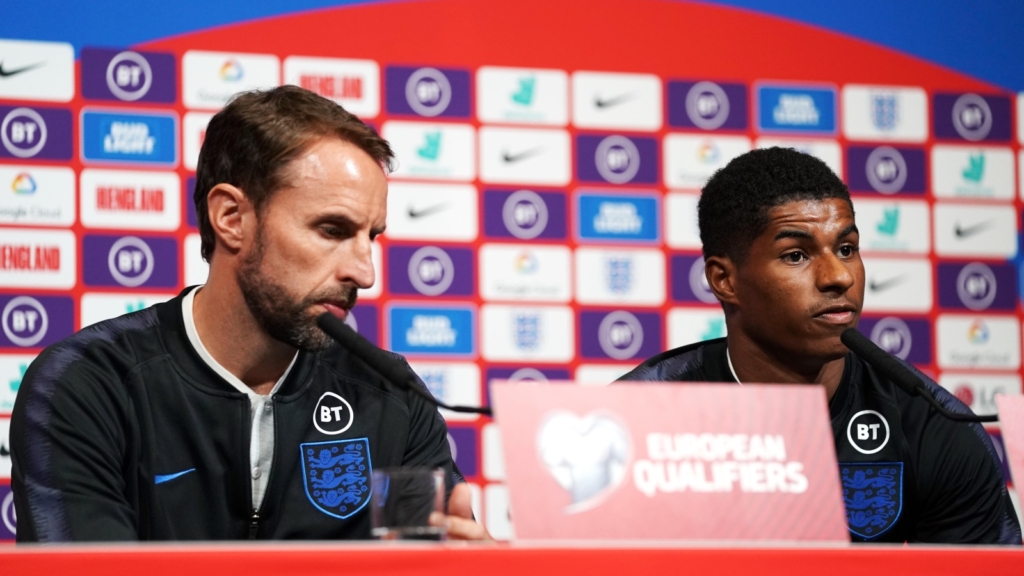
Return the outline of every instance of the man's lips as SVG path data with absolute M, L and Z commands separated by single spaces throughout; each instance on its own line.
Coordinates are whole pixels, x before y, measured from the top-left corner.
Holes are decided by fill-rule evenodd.
M 849 305 L 839 305 L 828 307 L 814 315 L 814 318 L 823 320 L 832 324 L 846 324 L 851 322 L 854 318 L 857 311 L 856 307 Z
M 326 310 L 342 320 L 345 320 L 349 312 L 349 309 L 341 304 L 328 302 L 320 303 Z

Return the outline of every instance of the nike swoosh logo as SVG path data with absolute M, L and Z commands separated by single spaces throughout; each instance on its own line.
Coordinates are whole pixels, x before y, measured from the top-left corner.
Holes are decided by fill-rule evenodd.
M 885 290 L 900 283 L 904 280 L 904 276 L 900 275 L 881 282 L 877 282 L 872 279 L 869 283 L 869 288 L 872 292 L 876 292 Z
M 46 62 L 40 62 L 35 64 L 12 70 L 4 70 L 2 62 L 0 62 L 0 78 L 13 76 L 43 66 Z
M 195 471 L 195 468 L 191 468 L 186 470 L 170 474 L 162 475 L 154 475 L 154 483 L 159 484 L 164 483 L 182 476 L 194 471 Z
M 958 221 L 955 225 L 955 235 L 959 238 L 965 238 L 978 233 L 989 227 L 992 221 L 983 221 L 983 222 L 967 227 L 962 227 Z
M 447 208 L 447 204 L 441 203 L 417 211 L 412 205 L 408 209 L 408 213 L 409 217 L 414 219 L 428 215 L 437 212 L 441 211 Z
M 600 96 L 596 96 L 593 103 L 599 108 L 605 108 L 614 106 L 635 98 L 632 93 L 627 93 L 622 95 L 605 100 L 603 100 Z
M 507 163 L 513 163 L 539 154 L 544 151 L 540 146 L 514 154 L 507 152 L 508 151 L 503 152 L 503 160 Z

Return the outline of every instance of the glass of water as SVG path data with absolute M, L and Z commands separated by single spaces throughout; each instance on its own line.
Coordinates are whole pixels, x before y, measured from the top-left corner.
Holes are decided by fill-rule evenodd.
M 440 541 L 446 539 L 446 527 L 430 526 L 429 519 L 432 513 L 444 513 L 445 495 L 444 473 L 441 469 L 417 468 L 376 469 L 373 473 L 373 489 L 371 505 L 372 536 L 382 540 L 427 540 Z

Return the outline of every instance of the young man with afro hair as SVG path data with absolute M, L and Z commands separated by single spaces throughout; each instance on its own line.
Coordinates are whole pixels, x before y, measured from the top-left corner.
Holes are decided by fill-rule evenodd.
M 846 348 L 839 335 L 859 322 L 864 294 L 865 278 L 853 205 L 847 187 L 821 160 L 789 148 L 756 149 L 733 160 L 706 183 L 697 209 L 707 282 L 723 307 L 728 336 L 673 349 L 649 359 L 621 379 L 625 380 L 795 384 L 824 386 L 828 400 L 851 540 L 865 542 L 901 542 L 1021 544 L 1021 531 L 992 442 L 981 425 L 955 422 L 941 416 L 923 399 L 910 396 Z M 941 403 L 954 412 L 969 413 L 969 408 L 908 364 Z M 875 435 L 850 433 L 855 423 L 876 431 Z

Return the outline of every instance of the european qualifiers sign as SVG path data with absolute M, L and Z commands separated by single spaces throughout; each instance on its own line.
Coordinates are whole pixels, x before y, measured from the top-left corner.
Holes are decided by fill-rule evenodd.
M 501 427 L 508 484 L 516 517 L 516 537 L 523 540 L 566 539 L 752 540 L 844 542 L 849 538 L 826 402 L 823 388 L 773 385 L 741 386 L 717 384 L 617 384 L 606 387 L 540 384 L 527 387 L 499 381 L 492 389 L 497 420 Z

